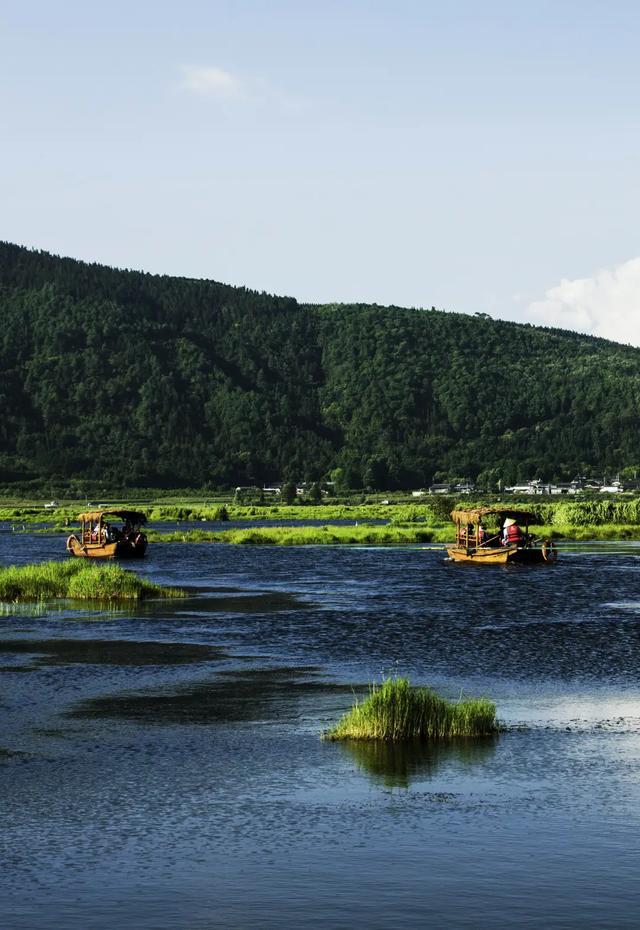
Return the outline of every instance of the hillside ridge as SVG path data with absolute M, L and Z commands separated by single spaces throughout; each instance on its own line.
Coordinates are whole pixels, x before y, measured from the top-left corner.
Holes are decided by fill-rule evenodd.
M 532 477 L 568 477 L 594 469 L 633 469 L 640 460 L 640 349 L 568 331 L 437 310 L 361 304 L 314 304 L 212 281 L 114 269 L 0 241 L 0 400 L 5 414 L 0 425 L 0 481 L 53 476 L 87 478 L 143 486 L 224 486 L 271 481 L 288 476 L 315 479 L 332 472 L 344 486 L 392 488 L 424 485 L 439 476 L 466 476 L 493 485 Z

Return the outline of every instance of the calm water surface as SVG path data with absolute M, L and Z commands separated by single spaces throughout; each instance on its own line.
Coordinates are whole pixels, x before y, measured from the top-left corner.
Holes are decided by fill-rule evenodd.
M 313 927 L 637 927 L 640 923 L 640 564 L 637 546 L 575 547 L 554 567 L 477 568 L 445 563 L 441 552 L 410 548 L 245 548 L 206 544 L 155 544 L 137 570 L 157 581 L 189 587 L 189 600 L 114 610 L 65 606 L 4 608 L 0 646 L 1 681 L 0 792 L 3 867 L 0 876 L 0 927 L 85 930 Z M 319 732 L 336 719 L 368 681 L 398 670 L 449 695 L 485 694 L 494 698 L 508 730 L 497 739 L 415 750 L 320 742 Z M 0 565 L 63 556 L 63 538 L 0 533 Z

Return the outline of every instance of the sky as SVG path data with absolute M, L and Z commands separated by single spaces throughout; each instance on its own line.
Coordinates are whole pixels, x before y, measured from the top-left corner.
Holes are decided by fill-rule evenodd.
M 2 1 L 0 5 L 0 239 L 109 265 L 221 281 L 315 302 L 363 302 L 437 308 L 568 328 L 640 346 L 640 3 L 623 0 L 448 0 L 268 0 L 112 0 L 108 3 Z

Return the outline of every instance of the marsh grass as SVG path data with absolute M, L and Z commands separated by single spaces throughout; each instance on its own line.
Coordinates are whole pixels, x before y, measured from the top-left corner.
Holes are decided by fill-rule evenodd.
M 536 535 L 543 538 L 563 539 L 577 541 L 640 540 L 640 525 L 626 524 L 593 524 L 571 525 L 555 523 L 549 526 L 535 527 Z
M 191 530 L 178 530 L 167 533 L 149 532 L 149 539 L 154 542 L 220 542 L 243 545 L 277 545 L 281 546 L 358 544 L 363 545 L 396 545 L 425 542 L 431 542 L 434 533 L 427 528 L 416 526 L 379 526 L 319 526 L 256 527 L 223 531 Z
M 141 502 L 136 505 L 145 511 L 150 521 L 185 521 L 192 527 L 161 535 L 152 531 L 149 536 L 157 541 L 220 542 L 273 545 L 402 544 L 429 542 L 447 543 L 453 541 L 455 531 L 448 515 L 453 506 L 474 507 L 474 501 L 429 496 L 409 503 L 391 496 L 391 503 L 326 500 L 320 504 L 300 503 L 289 505 L 270 502 L 262 504 L 242 505 L 220 500 L 199 501 L 186 498 Z M 566 499 L 543 502 L 531 501 L 521 502 L 523 507 L 534 511 L 545 525 L 531 528 L 541 538 L 585 540 L 640 539 L 640 496 L 622 500 L 600 499 L 597 495 L 587 500 L 570 501 Z M 33 524 L 44 523 L 46 527 L 35 531 L 48 534 L 52 532 L 69 533 L 69 526 L 75 526 L 78 513 L 88 507 L 86 502 L 66 503 L 52 511 L 35 502 L 0 506 L 0 521 L 13 524 L 14 532 L 32 532 Z M 230 521 L 295 520 L 298 525 L 291 527 L 258 527 L 246 530 L 204 531 L 193 524 L 202 521 Z M 306 522 L 344 520 L 355 525 L 339 527 L 309 527 Z M 366 521 L 387 520 L 387 526 L 366 526 Z M 482 498 L 476 505 L 489 506 L 493 501 Z
M 224 507 L 225 518 L 233 521 L 250 520 L 255 521 L 280 519 L 305 521 L 312 520 L 390 519 L 403 513 L 411 515 L 417 508 L 408 508 L 402 505 L 358 504 L 338 504 L 326 502 L 321 504 L 263 504 L 247 505 L 229 504 Z M 215 521 L 221 519 L 220 514 L 222 508 L 203 505 L 189 507 L 181 507 L 160 505 L 147 512 L 151 521 L 185 520 L 189 521 L 208 520 Z M 426 514 L 425 507 L 422 514 Z
M 179 589 L 162 587 L 114 564 L 97 565 L 81 560 L 71 560 L 63 562 L 49 562 L 33 565 L 0 568 L 0 602 L 13 602 L 62 598 L 105 601 L 118 600 L 137 600 L 153 597 L 182 597 L 186 594 Z
M 498 730 L 495 705 L 484 697 L 451 702 L 439 696 L 430 688 L 412 686 L 406 678 L 397 677 L 384 679 L 379 685 L 373 684 L 370 688 L 368 696 L 361 702 L 357 700 L 351 710 L 344 715 L 337 725 L 323 734 L 325 740 L 380 740 L 391 741 L 432 740 L 493 735 Z

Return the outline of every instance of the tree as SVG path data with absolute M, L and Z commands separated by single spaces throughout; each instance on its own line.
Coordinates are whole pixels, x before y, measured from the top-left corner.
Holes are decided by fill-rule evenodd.
M 288 480 L 282 485 L 281 494 L 281 499 L 284 504 L 292 504 L 296 502 L 297 498 L 296 482 Z
M 80 263 L 0 242 L 0 475 L 6 482 L 59 480 L 89 482 L 91 486 L 142 485 L 161 487 L 230 487 L 272 483 L 282 476 L 316 481 L 331 468 L 337 490 L 421 487 L 432 472 L 446 480 L 456 474 L 510 485 L 534 476 L 634 474 L 640 461 L 640 350 L 570 333 L 454 313 L 361 305 L 304 306 L 293 300 L 212 282 L 148 275 Z
M 318 482 L 314 482 L 309 489 L 307 496 L 308 500 L 313 503 L 320 503 L 322 500 L 322 493 L 321 488 Z
M 385 490 L 389 488 L 389 470 L 387 462 L 381 459 L 370 459 L 363 472 L 363 481 L 366 488 L 373 490 Z

